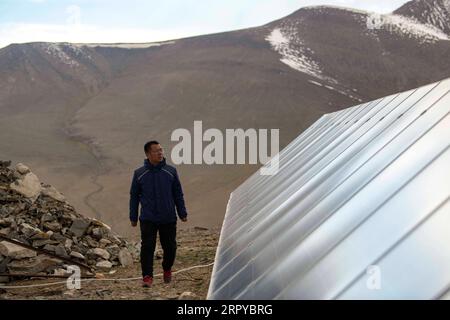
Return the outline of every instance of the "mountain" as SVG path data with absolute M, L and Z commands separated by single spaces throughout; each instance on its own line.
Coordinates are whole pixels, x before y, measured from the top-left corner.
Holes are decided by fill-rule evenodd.
M 431 25 L 437 28 L 446 34 L 450 35 L 450 0 L 422 0 L 420 1 L 411 1 L 406 4 L 395 11 L 396 14 L 415 19 L 421 23 Z
M 156 139 L 162 143 L 170 163 L 170 150 L 176 143 L 169 140 L 174 129 L 185 128 L 192 132 L 194 120 L 203 120 L 203 129 L 279 128 L 281 149 L 323 114 L 446 78 L 450 75 L 450 44 L 448 31 L 435 19 L 427 20 L 431 12 L 425 1 L 412 1 L 390 14 L 379 14 L 346 8 L 325 6 L 305 7 L 286 17 L 259 27 L 157 43 L 141 44 L 93 44 L 37 43 L 12 45 L 0 50 L 0 149 L 4 158 L 27 162 L 38 175 L 46 176 L 49 182 L 70 197 L 69 201 L 82 213 L 101 219 L 123 234 L 131 233 L 127 220 L 129 189 L 133 169 L 141 166 L 144 158 L 143 146 L 146 141 Z M 258 165 L 204 165 L 178 165 L 190 217 L 190 224 L 207 227 L 220 225 L 230 192 L 257 169 Z M 443 12 L 449 1 L 434 1 L 442 6 L 434 12 Z

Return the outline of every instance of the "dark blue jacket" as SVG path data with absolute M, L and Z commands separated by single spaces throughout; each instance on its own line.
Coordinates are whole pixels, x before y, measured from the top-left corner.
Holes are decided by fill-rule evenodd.
M 164 158 L 156 167 L 150 163 L 148 159 L 144 159 L 144 165 L 134 171 L 130 191 L 130 220 L 134 222 L 138 220 L 149 221 L 156 223 L 172 223 L 177 221 L 176 210 L 179 217 L 183 218 L 187 217 L 182 188 L 176 169 L 171 166 L 166 164 L 166 159 Z M 140 217 L 138 213 L 139 202 L 141 205 Z

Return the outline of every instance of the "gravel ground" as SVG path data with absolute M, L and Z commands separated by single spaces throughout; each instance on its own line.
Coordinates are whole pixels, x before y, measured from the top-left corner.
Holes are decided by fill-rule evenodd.
M 82 282 L 80 290 L 68 290 L 66 283 L 43 287 L 12 289 L 0 289 L 0 299 L 13 300 L 104 300 L 140 300 L 179 299 L 185 297 L 189 299 L 206 299 L 212 269 L 212 265 L 181 272 L 173 275 L 173 281 L 169 284 L 165 284 L 161 276 L 162 270 L 161 263 L 162 252 L 158 244 L 155 256 L 154 267 L 155 276 L 152 288 L 141 288 L 141 280 L 113 281 L 95 281 Z M 198 265 L 213 264 L 220 231 L 216 229 L 190 228 L 185 230 L 179 229 L 177 239 L 178 245 L 177 256 L 173 270 L 175 272 L 182 269 Z M 138 261 L 131 267 L 114 269 L 112 274 L 104 274 L 104 279 L 135 278 L 141 275 L 140 265 Z M 30 285 L 54 282 L 64 282 L 64 279 L 39 279 L 35 278 L 11 282 L 7 285 L 14 286 Z

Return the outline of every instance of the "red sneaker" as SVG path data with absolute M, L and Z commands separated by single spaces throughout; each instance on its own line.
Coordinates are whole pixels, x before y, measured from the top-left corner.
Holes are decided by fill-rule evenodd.
M 163 276 L 165 284 L 166 283 L 170 283 L 172 279 L 172 274 L 171 270 L 167 270 L 169 271 L 164 271 Z
M 152 286 L 153 278 L 152 276 L 144 276 L 143 278 L 142 285 L 143 287 L 147 287 L 147 288 Z

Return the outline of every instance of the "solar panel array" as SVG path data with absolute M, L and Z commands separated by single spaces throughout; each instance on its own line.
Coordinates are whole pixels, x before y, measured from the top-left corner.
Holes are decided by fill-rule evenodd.
M 261 175 L 259 170 L 231 193 L 222 228 L 208 295 L 208 299 L 429 299 L 450 297 L 450 273 L 450 78 L 440 82 L 392 95 L 323 116 L 279 153 L 279 171 L 273 175 Z

